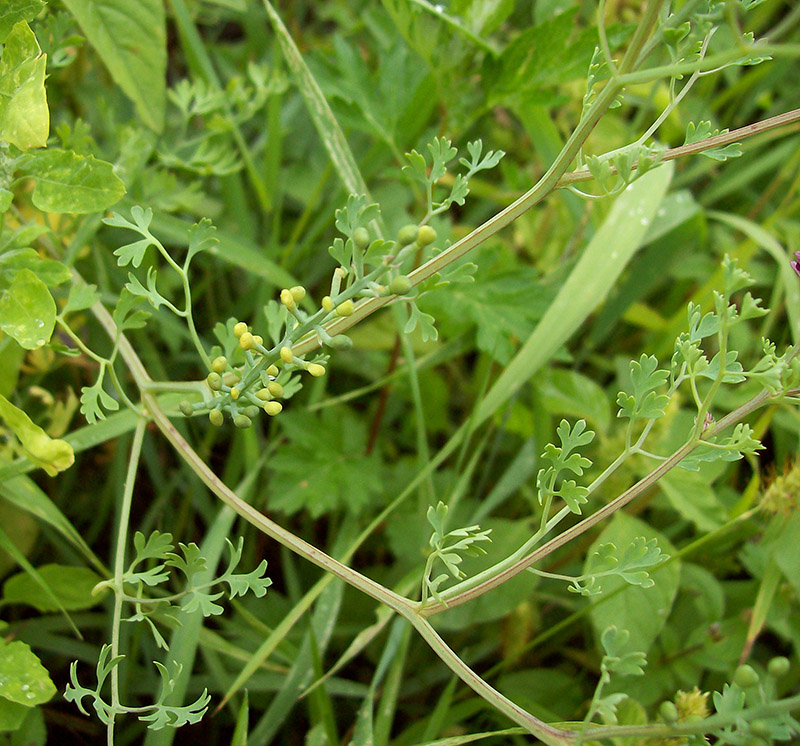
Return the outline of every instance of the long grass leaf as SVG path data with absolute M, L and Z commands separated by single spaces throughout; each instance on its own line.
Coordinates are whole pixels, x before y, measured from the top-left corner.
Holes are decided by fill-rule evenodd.
M 299 89 L 324 145 L 346 189 L 351 193 L 369 195 L 367 187 L 343 133 L 332 111 L 319 86 L 311 73 L 294 41 L 269 0 L 263 0 L 266 11 L 277 37 L 288 66 L 294 75 Z
M 632 184 L 618 197 L 608 215 L 592 238 L 583 254 L 531 335 L 489 391 L 479 406 L 477 414 L 478 422 L 489 417 L 544 365 L 561 346 L 567 342 L 601 303 L 639 247 L 670 183 L 674 167 L 669 163 L 654 169 Z

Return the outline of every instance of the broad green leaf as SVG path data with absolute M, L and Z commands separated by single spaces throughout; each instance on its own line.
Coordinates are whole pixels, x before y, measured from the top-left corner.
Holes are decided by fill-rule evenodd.
M 313 518 L 338 509 L 344 509 L 356 515 L 381 492 L 382 483 L 378 460 L 375 455 L 365 455 L 366 425 L 347 410 L 336 412 L 331 408 L 318 415 L 299 410 L 283 413 L 281 423 L 288 440 L 282 447 L 282 457 L 269 463 L 273 473 L 270 492 L 270 507 L 292 513 L 306 508 Z
M 626 188 L 616 201 L 532 334 L 483 399 L 472 421 L 477 424 L 491 415 L 531 377 L 579 329 L 586 319 L 601 303 L 640 246 L 650 223 L 664 197 L 674 169 L 673 164 L 669 163 L 652 170 Z
M 608 398 L 601 386 L 591 379 L 575 371 L 562 368 L 551 368 L 535 378 L 535 384 L 541 403 L 546 411 L 555 415 L 564 415 L 577 418 L 582 417 L 590 421 L 603 431 L 607 430 L 611 421 L 611 409 Z
M 666 622 L 678 589 L 680 573 L 680 565 L 676 560 L 658 571 L 654 586 L 647 588 L 630 585 L 621 577 L 613 575 L 597 579 L 603 591 L 600 595 L 592 596 L 591 621 L 598 639 L 607 628 L 613 625 L 630 633 L 628 649 L 646 652 L 655 640 Z M 584 567 L 585 574 L 592 574 L 597 563 L 602 561 L 602 553 L 597 554 L 601 545 L 611 543 L 619 547 L 628 547 L 639 537 L 644 537 L 645 541 L 656 540 L 659 547 L 666 555 L 674 556 L 676 550 L 664 537 L 645 523 L 624 513 L 618 512 L 589 549 Z
M 73 284 L 70 288 L 68 299 L 62 311 L 62 317 L 69 313 L 87 309 L 99 300 L 100 296 L 95 285 L 87 284 Z
M 10 603 L 23 603 L 33 607 L 42 612 L 49 612 L 63 610 L 79 610 L 89 608 L 102 600 L 102 594 L 92 595 L 93 588 L 104 579 L 88 568 L 50 564 L 37 568 L 40 577 L 49 587 L 61 606 L 56 604 L 50 596 L 44 594 L 40 584 L 26 573 L 20 573 L 6 580 L 3 586 L 3 601 Z
M 42 468 L 51 476 L 70 467 L 74 462 L 74 453 L 72 447 L 64 440 L 51 438 L 46 432 L 32 421 L 25 412 L 15 406 L 4 397 L 0 395 L 0 416 L 11 429 L 20 441 L 27 456 L 33 463 Z
M 112 164 L 89 156 L 82 156 L 70 151 L 49 149 L 31 154 L 24 168 L 36 181 L 32 197 L 33 204 L 43 212 L 81 214 L 101 211 L 116 203 L 125 193 L 124 184 L 114 172 Z
M 10 746 L 45 746 L 47 741 L 47 729 L 44 721 L 43 708 L 37 707 L 25 708 L 26 712 L 25 717 L 21 725 L 10 737 Z
M 0 297 L 0 329 L 13 338 L 24 348 L 31 350 L 41 347 L 50 340 L 55 326 L 56 305 L 46 285 L 30 269 L 20 269 L 9 287 Z
M 163 128 L 166 99 L 166 33 L 164 3 L 159 0 L 64 0 L 64 4 L 77 20 L 92 47 L 96 50 L 117 84 L 134 103 L 138 113 L 145 125 L 158 132 Z
M 0 732 L 17 731 L 22 725 L 28 714 L 32 708 L 27 706 L 16 703 L 2 697 L 0 697 Z
M 4 43 L 9 34 L 15 25 L 21 21 L 25 21 L 30 22 L 35 18 L 44 6 L 43 0 L 4 0 L 3 5 L 0 9 L 0 44 Z
M 660 480 L 659 486 L 669 500 L 673 508 L 684 518 L 692 522 L 700 531 L 705 532 L 711 531 L 719 527 L 726 520 L 726 511 L 714 492 L 707 475 L 684 469 L 674 469 Z
M 51 680 L 47 671 L 27 644 L 20 641 L 7 642 L 0 637 L 0 697 L 29 707 L 49 701 L 56 692 L 56 688 Z
M 23 248 L 6 252 L 0 256 L 0 274 L 5 281 L 12 282 L 20 270 L 27 269 L 31 271 L 45 284 L 49 286 L 59 285 L 69 280 L 71 274 L 69 268 L 59 261 L 42 258 L 33 248 Z
M 42 54 L 35 36 L 25 21 L 18 21 L 7 36 L 0 61 L 0 139 L 8 142 L 23 150 L 45 146 L 49 133 L 49 113 L 44 85 L 46 62 L 46 55 Z M 0 15 L 0 31 L 3 19 Z

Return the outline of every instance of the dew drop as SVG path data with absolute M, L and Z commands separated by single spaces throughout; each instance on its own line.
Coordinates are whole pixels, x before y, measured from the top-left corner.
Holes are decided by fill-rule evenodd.
M 640 224 L 643 226 L 647 226 L 649 223 L 649 222 L 648 218 L 644 217 L 643 216 L 640 220 Z

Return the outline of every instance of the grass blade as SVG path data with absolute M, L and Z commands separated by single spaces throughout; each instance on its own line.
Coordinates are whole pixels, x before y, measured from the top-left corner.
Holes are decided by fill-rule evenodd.
M 589 243 L 582 256 L 532 334 L 486 395 L 477 410 L 477 421 L 482 421 L 489 417 L 519 389 L 578 329 L 601 303 L 639 247 L 670 183 L 674 167 L 670 162 L 654 169 L 626 188 L 616 200 L 610 212 Z

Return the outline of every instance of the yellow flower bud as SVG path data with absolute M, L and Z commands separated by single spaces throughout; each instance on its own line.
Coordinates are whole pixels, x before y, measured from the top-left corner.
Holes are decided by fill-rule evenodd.
M 323 309 L 328 313 L 334 310 L 334 305 L 333 301 L 330 296 L 327 295 L 322 298 L 321 305 Z
M 336 308 L 336 314 L 341 317 L 347 317 L 353 314 L 354 310 L 354 305 L 352 299 L 348 299 L 339 304 Z
M 294 310 L 296 307 L 296 303 L 292 294 L 288 289 L 282 289 L 280 295 L 280 299 L 282 304 L 290 310 Z
M 213 371 L 219 374 L 223 373 L 227 367 L 227 359 L 223 356 L 217 356 L 212 363 L 212 367 Z
M 301 286 L 294 286 L 289 290 L 295 302 L 299 303 L 305 298 L 306 292 L 305 288 Z
M 437 234 L 435 229 L 428 225 L 426 225 L 419 228 L 417 239 L 416 238 L 417 243 L 420 247 L 424 247 L 432 243 L 436 240 Z
M 230 395 L 232 400 L 234 401 L 238 400 L 239 397 L 241 392 L 240 391 L 237 387 L 233 387 L 230 391 Z
M 221 377 L 217 372 L 209 373 L 206 379 L 207 384 L 212 390 L 219 391 L 221 387 L 223 382 Z
M 267 389 L 272 396 L 276 398 L 279 398 L 283 396 L 283 386 L 275 381 L 273 381 L 268 384 Z
M 234 335 L 238 338 L 242 336 L 247 330 L 247 324 L 243 322 L 238 322 L 234 327 Z
M 217 427 L 222 426 L 224 419 L 223 413 L 218 409 L 214 409 L 209 412 L 209 420 L 211 424 Z
M 292 362 L 294 357 L 291 347 L 284 346 L 280 350 L 280 356 L 283 362 L 287 364 Z
M 255 344 L 263 346 L 263 337 L 260 335 L 253 335 L 254 342 Z
M 257 398 L 263 401 L 270 401 L 273 397 L 271 393 L 268 388 L 261 388 L 256 394 Z
M 273 364 L 267 368 L 266 373 L 270 376 L 274 377 L 278 375 L 279 371 L 279 369 Z
M 271 416 L 275 416 L 281 412 L 283 408 L 280 402 L 274 401 L 267 401 L 264 406 L 264 410 L 267 414 Z
M 317 363 L 313 363 L 309 364 L 307 370 L 309 374 L 315 377 L 320 377 L 325 375 L 326 371 L 325 367 Z
M 240 347 L 244 350 L 249 350 L 253 347 L 254 341 L 254 336 L 249 331 L 245 331 L 239 338 L 239 343 Z

